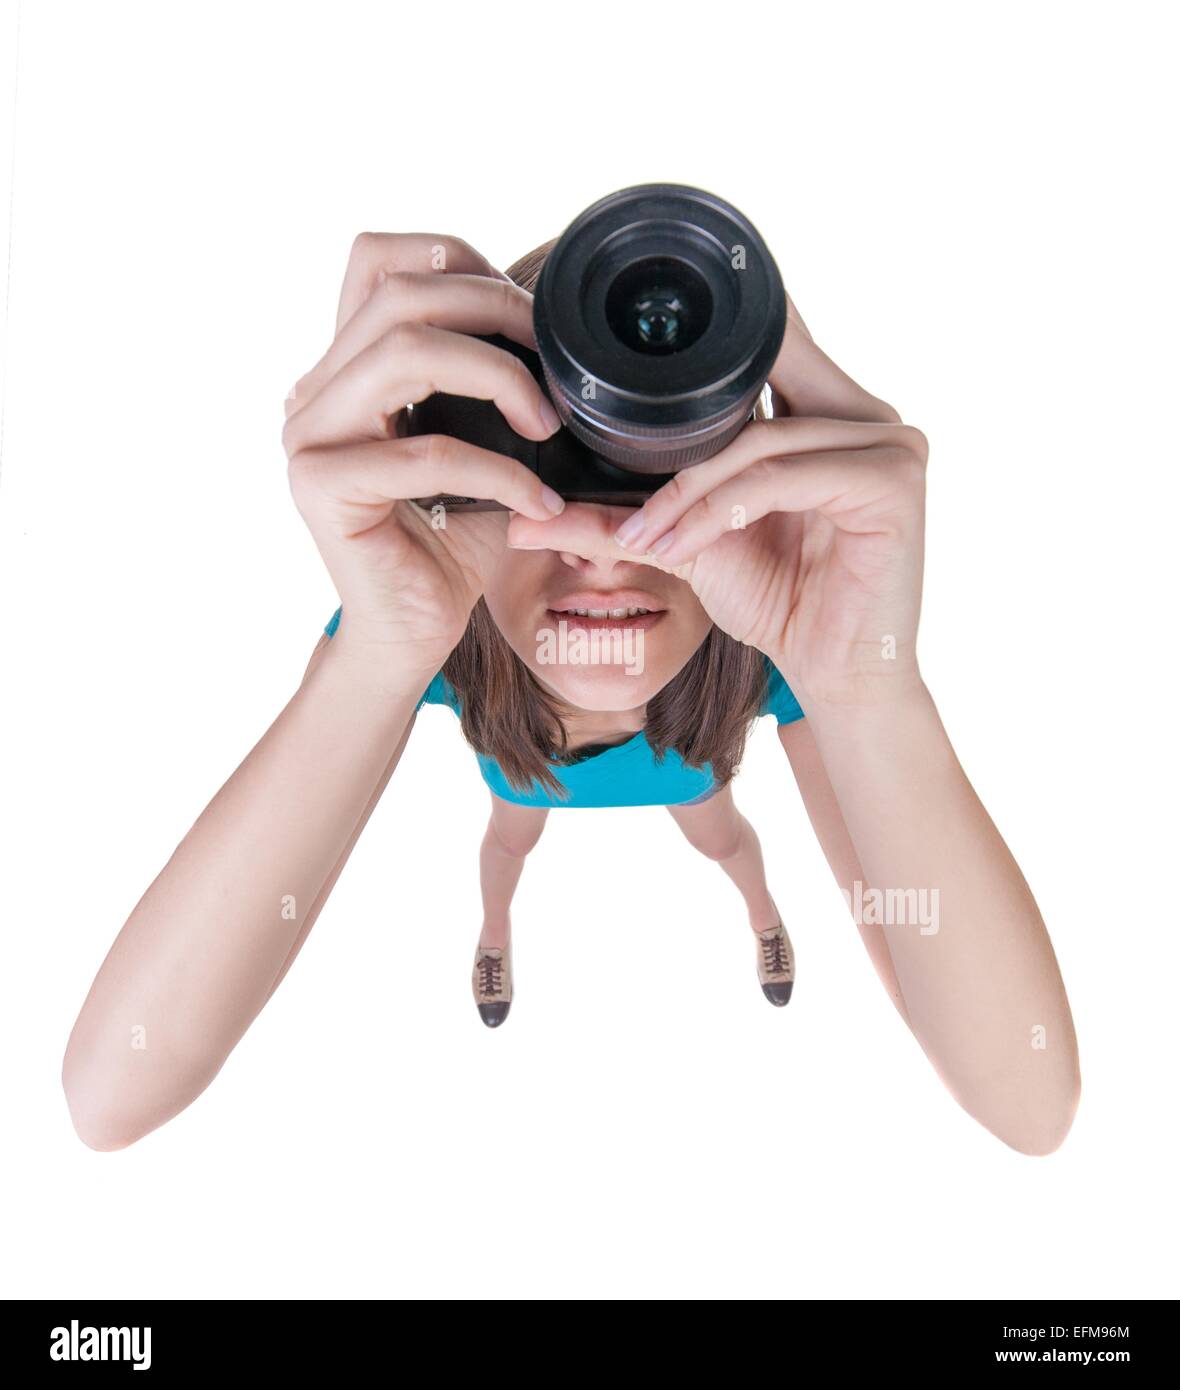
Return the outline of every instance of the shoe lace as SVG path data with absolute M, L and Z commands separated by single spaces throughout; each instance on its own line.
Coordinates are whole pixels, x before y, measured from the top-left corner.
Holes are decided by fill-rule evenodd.
M 503 964 L 502 959 L 492 956 L 485 956 L 480 959 L 479 965 L 480 977 L 480 992 L 485 995 L 495 995 L 501 993 Z
M 760 939 L 764 967 L 767 973 L 775 974 L 789 971 L 790 957 L 785 933 L 779 931 L 772 935 Z

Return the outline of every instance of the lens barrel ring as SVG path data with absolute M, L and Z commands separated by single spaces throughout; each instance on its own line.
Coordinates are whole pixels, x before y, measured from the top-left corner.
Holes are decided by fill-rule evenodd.
M 780 348 L 786 325 L 786 296 L 777 267 L 757 230 L 741 212 L 715 195 L 684 185 L 650 183 L 615 192 L 587 209 L 562 234 L 544 262 L 534 298 L 534 326 L 546 384 L 562 422 L 580 441 L 617 466 L 635 472 L 666 473 L 702 460 L 721 450 L 748 420 Z M 653 300 L 684 310 L 684 347 L 643 349 L 628 321 L 629 296 L 639 303 L 646 276 Z

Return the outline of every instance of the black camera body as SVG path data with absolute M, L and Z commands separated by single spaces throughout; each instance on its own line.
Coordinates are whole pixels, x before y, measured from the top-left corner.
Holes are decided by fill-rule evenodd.
M 599 455 L 565 426 L 541 442 L 518 435 L 491 401 L 436 393 L 410 409 L 410 434 L 445 434 L 516 459 L 567 500 L 638 506 L 674 473 L 655 475 L 627 471 Z M 498 334 L 475 336 L 520 358 L 548 395 L 538 353 Z M 420 500 L 419 505 L 442 505 L 452 510 L 502 510 L 500 502 L 442 494 L 434 498 Z
M 562 234 L 544 262 L 533 299 L 537 353 L 496 334 L 483 338 L 522 360 L 554 405 L 563 428 L 539 443 L 516 434 L 491 402 L 437 393 L 409 409 L 410 434 L 442 433 L 516 458 L 567 500 L 637 506 L 677 472 L 721 451 L 750 419 L 786 332 L 786 297 L 779 272 L 762 238 L 744 215 L 716 196 L 684 185 L 649 183 L 611 194 L 584 211 Z M 442 495 L 418 502 L 458 510 L 501 509 L 498 502 Z

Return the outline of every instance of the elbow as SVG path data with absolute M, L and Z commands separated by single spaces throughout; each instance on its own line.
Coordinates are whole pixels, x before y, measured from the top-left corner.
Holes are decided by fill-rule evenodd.
M 1072 1074 L 1050 1088 L 1037 1088 L 1033 1094 L 1017 1094 L 1013 1103 L 1006 1104 L 989 1114 L 976 1113 L 975 1117 L 1008 1147 L 1026 1156 L 1035 1157 L 1048 1156 L 1061 1148 L 1072 1128 L 1081 1097 L 1080 1075 L 1075 1068 Z
M 117 1084 L 96 1074 L 67 1048 L 62 1068 L 62 1084 L 68 1111 L 75 1133 L 88 1148 L 100 1152 L 111 1152 L 128 1147 L 147 1132 L 119 1101 Z
M 218 1058 L 215 1065 L 205 1056 L 182 1058 L 173 1050 L 167 1068 L 147 1069 L 103 1054 L 101 1049 L 88 1046 L 76 1029 L 62 1061 L 61 1080 L 70 1118 L 77 1135 L 86 1146 L 100 1153 L 126 1149 L 183 1111 L 212 1081 L 224 1059 Z
M 94 1120 L 89 1117 L 81 1119 L 71 1111 L 75 1131 L 79 1139 L 89 1148 L 97 1152 L 112 1152 L 129 1147 L 138 1136 L 128 1136 L 126 1129 L 107 1123 L 101 1116 Z
M 71 1121 L 78 1138 L 89 1148 L 98 1152 L 110 1152 L 127 1148 L 142 1135 L 112 1108 L 81 1099 L 67 1089 L 66 1098 Z
M 1006 1131 L 994 1131 L 1009 1147 L 1026 1156 L 1039 1157 L 1047 1156 L 1057 1151 L 1063 1144 L 1071 1129 L 1076 1111 L 1076 1100 L 1040 1117 L 1033 1123 L 1022 1123 Z

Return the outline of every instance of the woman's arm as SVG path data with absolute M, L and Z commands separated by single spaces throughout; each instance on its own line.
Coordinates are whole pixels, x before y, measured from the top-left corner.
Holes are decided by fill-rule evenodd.
M 334 343 L 288 396 L 283 438 L 291 490 L 330 572 L 344 615 L 333 639 L 322 639 L 293 699 L 197 821 L 123 927 L 91 988 L 66 1049 L 62 1080 L 77 1133 L 95 1149 L 123 1148 L 184 1108 L 207 1086 L 288 970 L 401 755 L 419 699 L 458 642 L 490 567 L 502 553 L 508 512 L 549 518 L 564 504 L 517 460 L 445 436 L 408 436 L 405 407 L 439 389 L 495 401 L 506 421 L 527 438 L 547 438 L 558 424 L 545 418 L 545 396 L 514 356 L 471 334 L 502 334 L 532 346 L 531 297 L 499 275 L 467 243 L 446 236 L 365 234 L 356 239 L 348 262 Z M 445 526 L 407 500 L 439 493 L 494 499 L 505 511 L 450 518 Z M 449 271 L 433 269 L 440 246 Z
M 268 1001 L 285 977 L 333 889 L 372 813 L 385 790 L 407 744 L 415 722 L 416 714 L 412 714 L 404 732 L 386 768 L 344 849 L 318 896 L 309 909 L 283 966 L 273 982 L 267 995 Z M 304 680 L 319 662 L 321 650 L 332 640 L 324 633 L 314 650 Z
M 778 726 L 778 737 L 789 759 L 804 806 L 819 844 L 839 886 L 846 895 L 850 894 L 854 883 L 865 879 L 833 789 L 825 771 L 808 719 L 797 719 Z M 890 998 L 906 1022 L 910 1022 L 885 937 L 876 927 L 857 922 L 858 929 L 874 967 Z
M 965 776 L 927 690 L 920 685 L 898 700 L 876 705 L 808 709 L 808 719 L 780 728 L 780 738 L 792 762 L 809 815 L 841 888 L 860 909 L 857 923 L 884 983 L 937 1071 L 962 1106 L 999 1138 L 1025 1154 L 1047 1154 L 1061 1145 L 1072 1123 L 1081 1090 L 1077 1043 L 1067 997 L 1048 933 L 1022 873 Z
M 209 1084 L 285 973 L 346 860 L 405 745 L 418 701 L 434 673 L 412 670 L 378 676 L 341 646 L 330 642 L 316 652 L 298 691 L 246 759 L 210 803 L 142 898 L 113 944 L 83 1005 L 66 1049 L 62 1076 L 70 1112 L 80 1138 L 102 1151 L 125 1147 L 181 1111 Z
M 808 735 L 785 736 L 810 788 L 807 807 L 842 888 L 851 891 L 853 909 L 879 972 L 922 1047 L 962 1105 L 1006 1143 L 1029 1154 L 1049 1153 L 1061 1143 L 1071 1124 L 1080 1090 L 1076 1040 L 1061 977 L 1043 922 L 1023 877 L 958 764 L 918 667 L 916 652 L 922 583 L 928 442 L 892 408 L 853 382 L 788 314 L 788 328 L 769 380 L 776 398 L 775 418 L 751 421 L 720 453 L 680 472 L 633 512 L 573 504 L 555 521 L 512 520 L 508 543 L 648 563 L 687 580 L 717 627 L 771 659 L 807 713 Z

